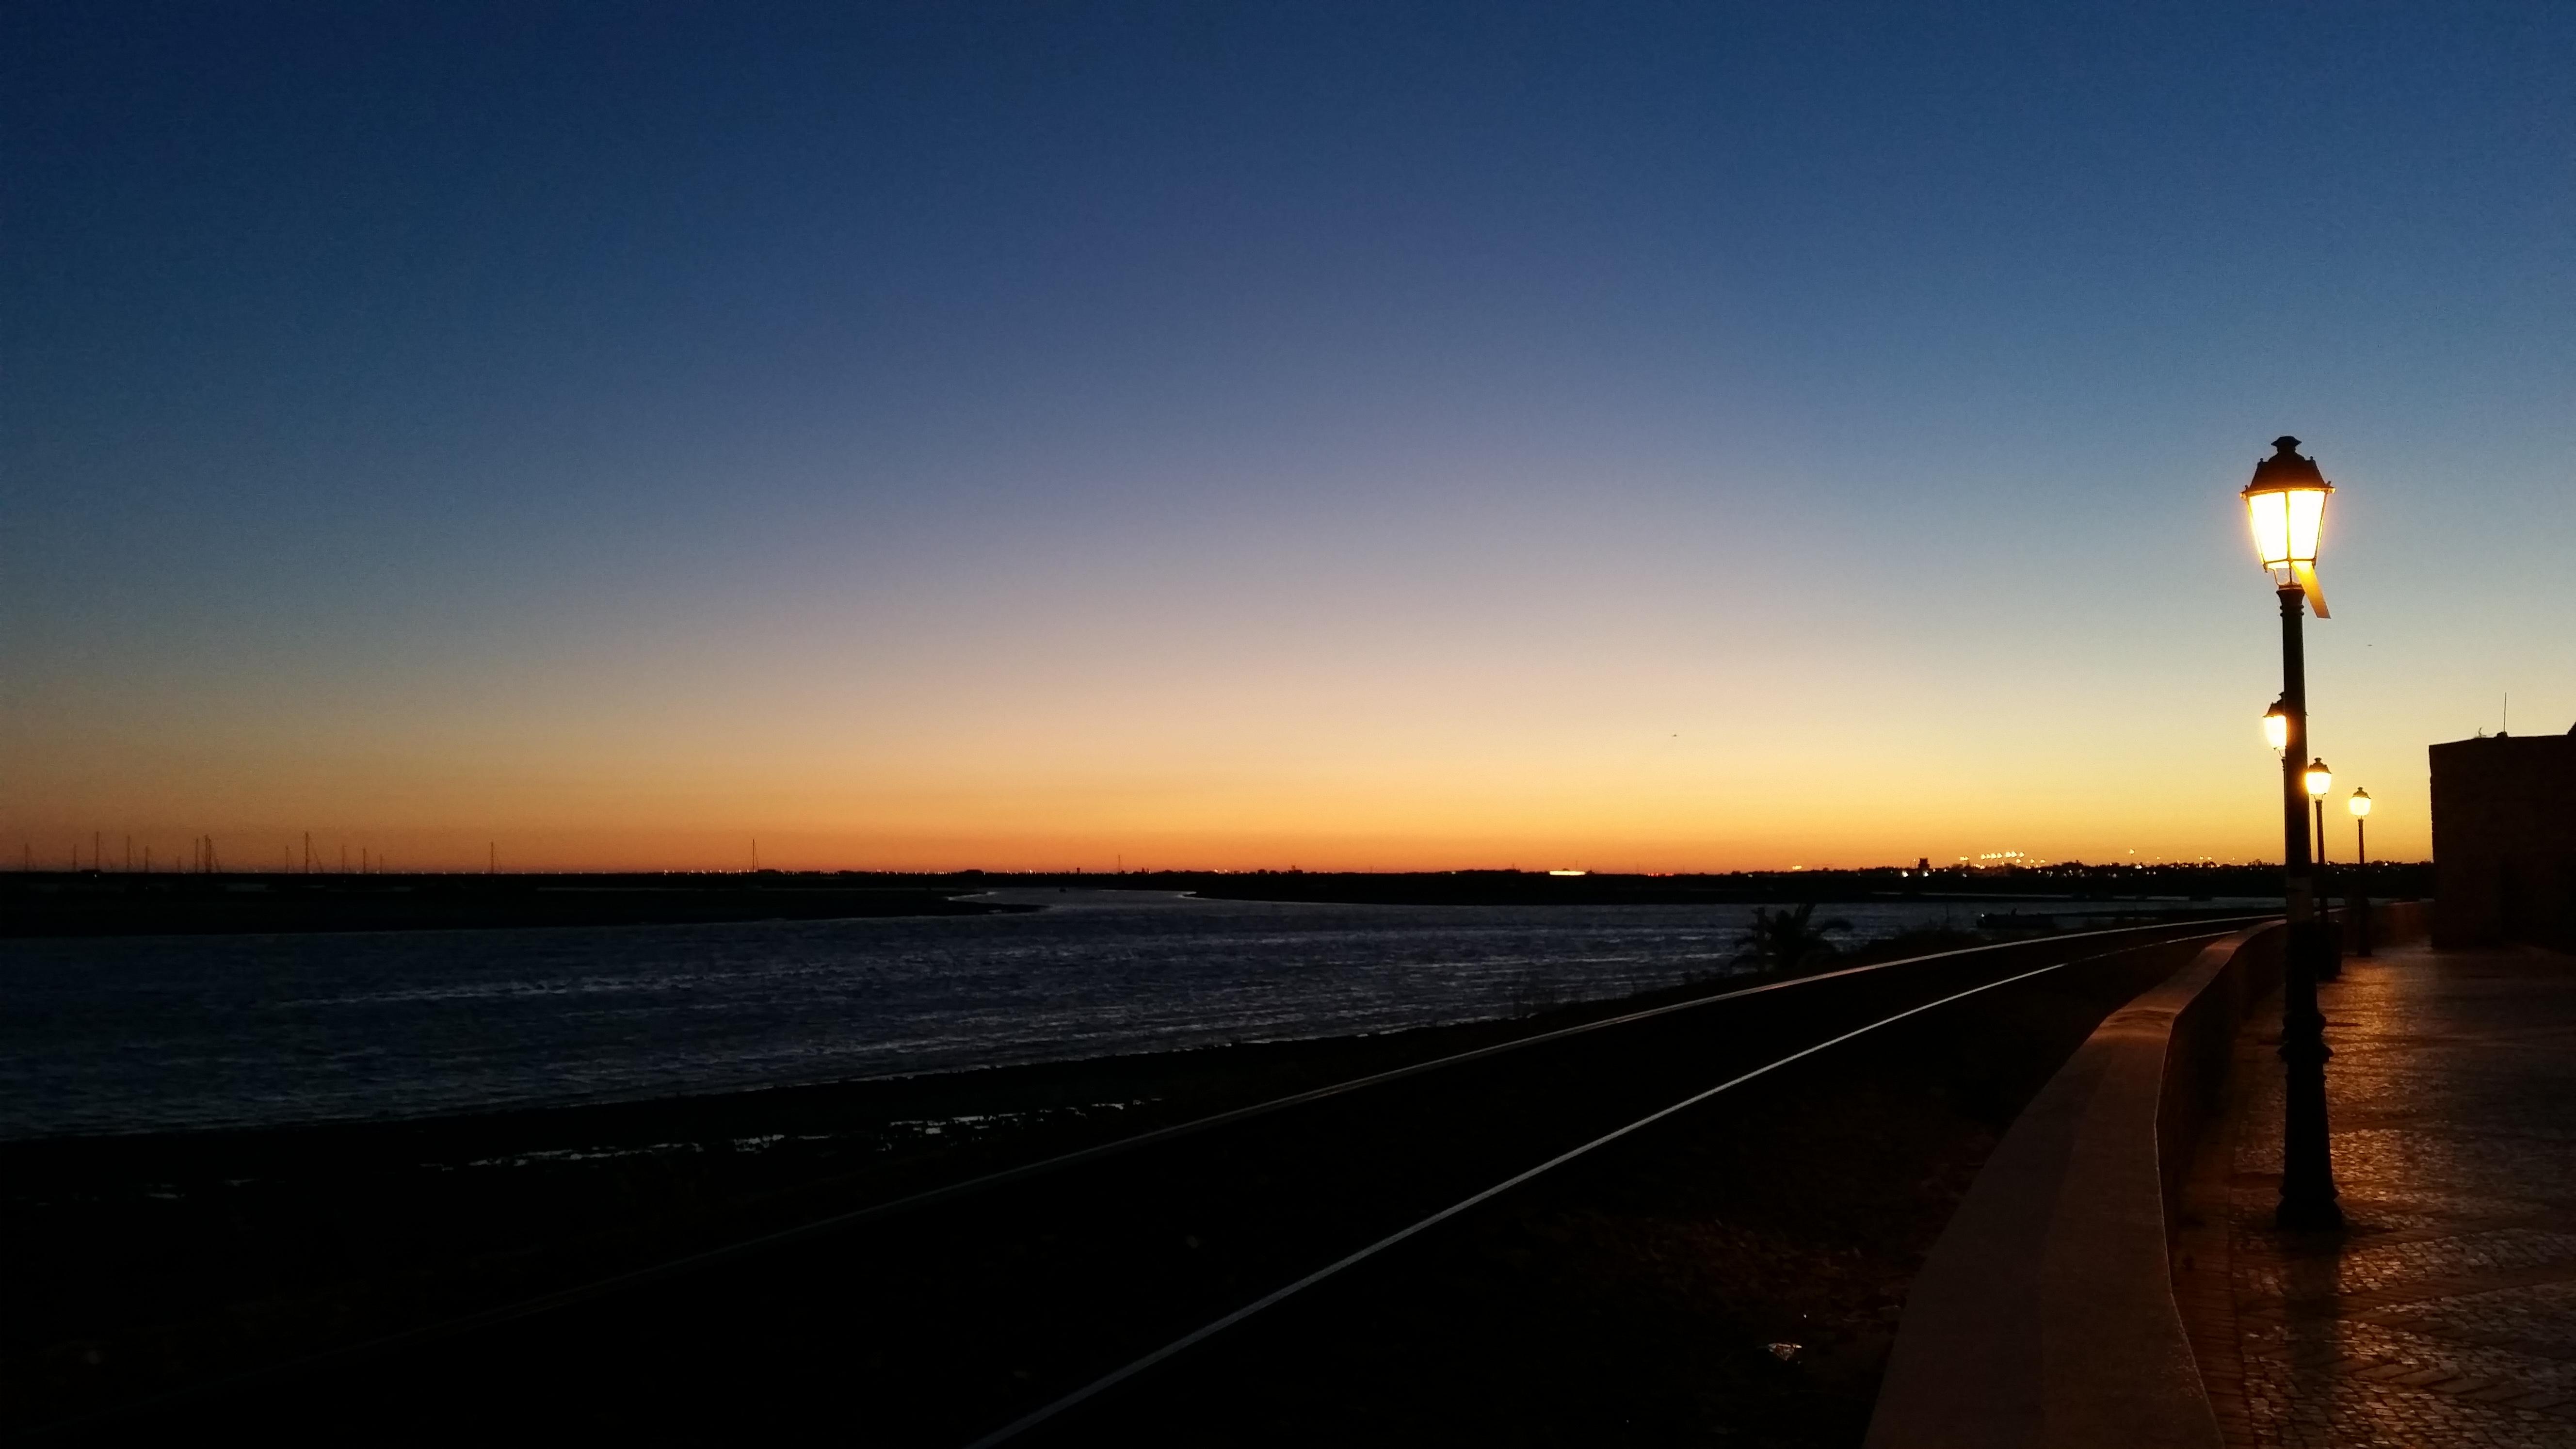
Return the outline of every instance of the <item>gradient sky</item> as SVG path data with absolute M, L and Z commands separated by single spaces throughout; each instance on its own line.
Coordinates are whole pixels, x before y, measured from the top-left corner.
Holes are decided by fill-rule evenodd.
M 299 832 L 421 866 L 742 866 L 961 867 L 1771 868 L 2021 851 L 2055 859 L 2278 858 L 2277 770 L 2255 721 L 2279 689 L 2273 605 L 2233 496 L 2276 433 L 2300 435 L 2337 485 L 2322 571 L 2335 618 L 2309 627 L 2317 748 L 2375 798 L 2373 854 L 2427 855 L 2425 745 L 2482 729 L 2567 730 L 2576 702 L 2576 6 L 2522 5 L 909 5 L 57 4 L 1 10 L 0 840 L 58 865 L 95 830 L 166 862 L 211 831 L 233 866 L 271 863 Z

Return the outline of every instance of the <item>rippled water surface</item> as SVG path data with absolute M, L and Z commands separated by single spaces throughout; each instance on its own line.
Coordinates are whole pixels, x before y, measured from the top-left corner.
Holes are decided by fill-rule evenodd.
M 1045 909 L 1003 915 L 674 926 L 0 941 L 0 1138 L 417 1114 L 515 1104 L 630 1099 L 1271 1038 L 1337 1035 L 1505 1015 L 1551 1002 L 1622 994 L 1722 972 L 1748 914 L 1747 906 L 1483 907 L 1358 906 L 1210 901 L 1155 892 L 998 891 L 987 899 Z M 1974 910 L 1892 903 L 1827 907 L 1862 940 Z

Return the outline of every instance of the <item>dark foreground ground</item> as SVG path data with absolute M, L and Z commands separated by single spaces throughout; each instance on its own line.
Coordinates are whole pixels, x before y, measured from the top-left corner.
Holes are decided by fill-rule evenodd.
M 1052 1442 L 1385 1442 L 1853 1444 L 1858 1439 L 1905 1283 L 2000 1129 L 2096 1020 L 2180 959 L 2170 947 L 1996 991 L 1798 1065 L 1390 1254 L 1050 1426 Z M 27 1427 L 562 1287 L 1154 1126 L 1604 1013 L 1598 1004 L 1533 1021 L 669 1102 L 388 1125 L 22 1145 L 0 1149 L 0 1274 L 12 1287 L 0 1358 L 0 1426 Z M 1416 1166 L 1400 1135 L 1351 1158 L 1376 1107 L 1359 1101 L 1343 1116 L 1282 1117 L 1231 1166 L 1205 1156 L 1110 1166 L 1007 1202 L 929 1213 L 841 1266 L 866 1292 L 815 1304 L 822 1278 L 724 1287 L 703 1312 L 658 1309 L 702 1344 L 613 1345 L 622 1316 L 533 1328 L 508 1344 L 455 1344 L 380 1362 L 353 1412 L 373 1439 L 448 1434 L 421 1393 L 518 1395 L 534 1421 L 633 1431 L 659 1422 L 789 1433 L 824 1395 L 868 1443 L 959 1443 L 1189 1325 L 1293 1277 L 1296 1230 Z M 1185 1203 L 1214 1171 L 1282 1204 L 1259 1242 L 1230 1241 Z M 175 1410 L 174 1423 L 293 1423 L 286 1398 L 365 1379 L 336 1373 Z M 1633 1086 L 1649 1097 L 1695 1075 L 1690 1038 L 1668 1037 Z M 1340 1165 L 1346 1181 L 1265 1184 L 1258 1172 L 1272 1160 Z M 820 1312 L 782 1351 L 756 1347 L 762 1333 Z M 1471 1114 L 1506 1078 L 1451 1082 Z M 1622 1064 L 1604 1058 L 1573 1077 L 1612 1093 Z M 1561 1082 L 1514 1113 L 1573 1111 Z M 1106 1256 L 1065 1266 L 1062 1240 L 1098 1239 Z M 1050 1272 L 1080 1292 L 1013 1299 Z
M 1198 1348 L 1186 1370 L 1111 1393 L 1024 1439 L 1031 1444 L 1103 1443 L 1855 1446 L 1862 1440 L 1909 1282 L 1985 1158 L 2020 1109 L 2108 1011 L 2179 967 L 2195 947 L 2149 949 L 1960 1002 L 1803 1061 L 1548 1176 Z

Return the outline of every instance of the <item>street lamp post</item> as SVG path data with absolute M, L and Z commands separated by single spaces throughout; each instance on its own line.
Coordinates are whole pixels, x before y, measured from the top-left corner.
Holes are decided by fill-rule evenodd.
M 2327 865 L 2323 810 L 2325 798 L 2332 786 L 2332 772 L 2321 758 L 2309 763 L 2301 779 L 2310 798 L 2314 820 L 2313 841 L 2315 890 L 2320 917 L 2325 917 L 2325 902 L 2332 900 L 2332 877 Z M 2317 976 L 2320 981 L 2338 980 L 2340 976 L 2340 941 L 2330 919 L 2326 918 L 2324 933 L 2326 943 L 2317 959 Z
M 2314 604 L 2320 618 L 2328 617 L 2314 565 L 2325 500 L 2332 488 L 2313 461 L 2296 453 L 2298 439 L 2286 436 L 2276 440 L 2274 456 L 2260 461 L 2242 494 L 2262 566 L 2272 575 L 2280 610 L 2284 688 L 2279 706 L 2283 777 L 2286 933 L 2281 1055 L 2287 1074 L 2282 1190 L 2275 1221 L 2285 1229 L 2333 1229 L 2343 1225 L 2331 1163 L 2323 1069 L 2329 1057 L 2315 991 L 2328 946 L 2314 891 L 2304 784 L 2308 751 L 2302 628 L 2304 602 Z
M 2367 879 L 2366 819 L 2373 803 L 2366 789 L 2357 787 L 2348 801 L 2348 808 L 2355 819 L 2356 831 L 2356 851 L 2353 881 L 2347 896 L 2347 915 L 2354 929 L 2354 955 L 2366 958 L 2372 955 L 2372 927 Z
M 2315 847 L 2314 863 L 2322 875 L 2326 862 L 2323 825 L 2323 804 L 2332 784 L 2331 770 L 2321 758 L 2310 763 L 2303 773 L 2303 782 L 2314 811 L 2315 827 L 2314 839 Z

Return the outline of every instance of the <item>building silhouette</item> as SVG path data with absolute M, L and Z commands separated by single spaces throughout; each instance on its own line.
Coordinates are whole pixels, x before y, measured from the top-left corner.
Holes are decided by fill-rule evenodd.
M 2523 941 L 2576 950 L 2576 729 L 2565 735 L 2480 737 L 2430 746 L 2432 826 L 2437 883 L 2433 929 L 2436 945 L 2461 946 Z

